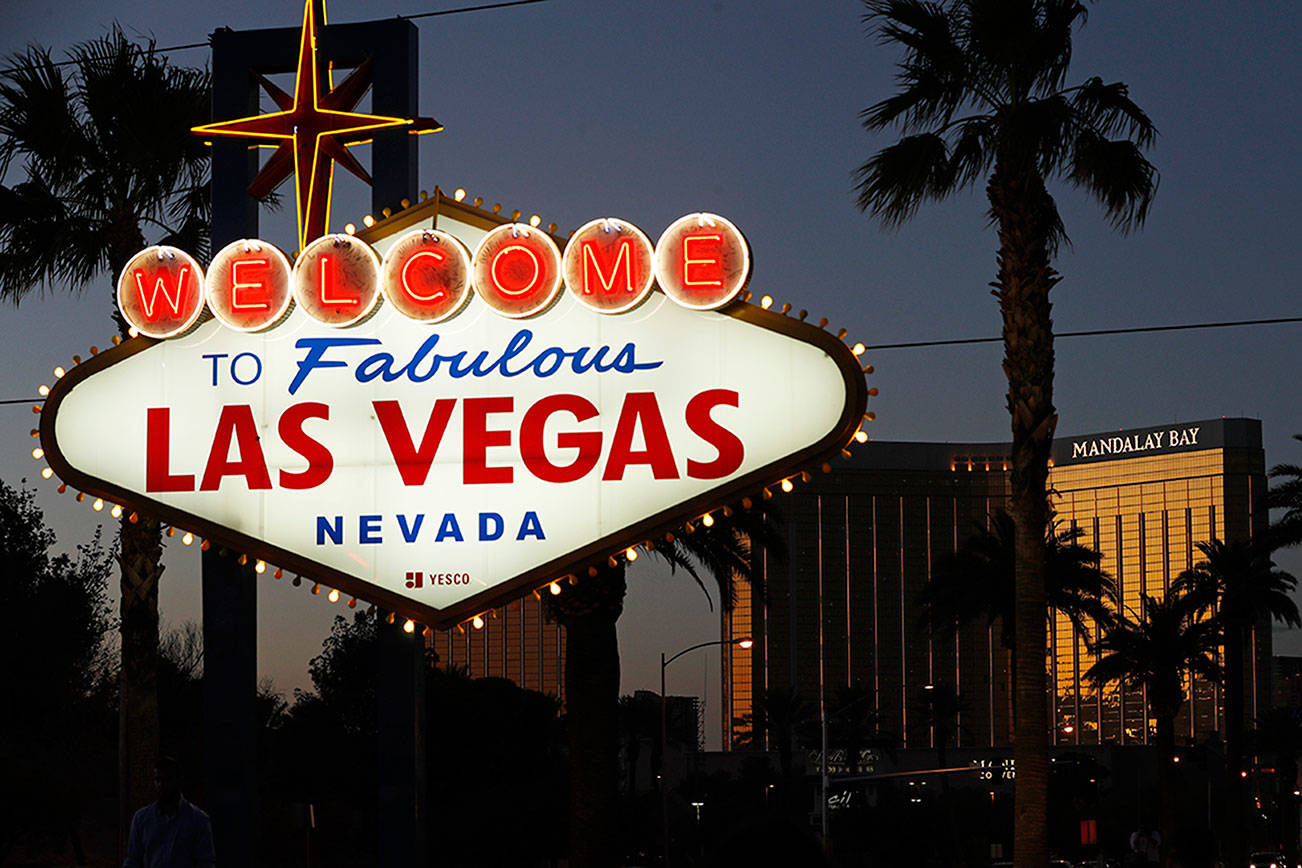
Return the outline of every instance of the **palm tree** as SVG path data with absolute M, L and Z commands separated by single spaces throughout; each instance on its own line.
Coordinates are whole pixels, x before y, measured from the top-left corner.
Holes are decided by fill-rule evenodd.
M 1297 582 L 1292 575 L 1276 569 L 1267 547 L 1256 540 L 1214 541 L 1196 544 L 1204 559 L 1178 577 L 1172 587 L 1187 591 L 1204 612 L 1214 612 L 1214 618 L 1223 629 L 1225 653 L 1224 677 L 1227 795 L 1227 850 L 1233 862 L 1241 860 L 1244 801 L 1242 791 L 1244 713 L 1244 673 L 1246 656 L 1252 632 L 1264 620 L 1272 619 L 1291 626 L 1302 626 L 1297 606 L 1290 596 Z
M 866 20 L 883 42 L 904 48 L 898 78 L 902 90 L 863 111 L 862 123 L 870 132 L 897 126 L 905 136 L 867 160 L 857 171 L 858 205 L 891 227 L 908 220 L 923 202 L 943 199 L 983 180 L 999 242 L 994 290 L 1002 316 L 1012 442 L 1012 493 L 1010 507 L 1016 529 L 1015 618 L 1018 624 L 1015 755 L 1017 765 L 1015 858 L 1018 868 L 1040 867 L 1047 861 L 1048 734 L 1043 651 L 1045 645 L 1043 536 L 1050 519 L 1046 495 L 1047 463 L 1057 418 L 1052 399 L 1054 354 L 1049 292 L 1060 278 L 1050 262 L 1066 231 L 1045 181 L 1061 178 L 1100 201 L 1109 220 L 1123 232 L 1142 224 L 1157 186 L 1157 172 L 1141 152 L 1157 135 L 1149 117 L 1129 98 L 1126 85 L 1095 77 L 1067 88 L 1073 29 L 1086 15 L 1080 0 L 865 0 Z
M 1296 793 L 1300 757 L 1302 753 L 1302 709 L 1274 707 L 1257 721 L 1255 729 L 1248 733 L 1248 745 L 1252 752 L 1262 758 L 1269 757 L 1271 765 L 1275 768 L 1278 815 L 1286 865 L 1298 865 L 1298 839 L 1299 799 Z
M 1151 712 L 1156 719 L 1156 743 L 1158 754 L 1160 806 L 1159 823 L 1164 841 L 1169 844 L 1174 828 L 1174 796 L 1171 775 L 1175 744 L 1174 721 L 1184 702 L 1185 675 L 1216 679 L 1222 674 L 1216 653 L 1221 640 L 1220 624 L 1203 616 L 1202 603 L 1191 591 L 1173 586 L 1163 599 L 1142 595 L 1142 613 L 1136 620 L 1121 613 L 1104 633 L 1096 647 L 1099 658 L 1084 675 L 1099 685 L 1120 679 L 1133 688 L 1146 690 Z
M 1271 478 L 1282 478 L 1283 481 L 1270 488 L 1266 496 L 1266 507 L 1286 510 L 1280 520 L 1272 525 L 1271 532 L 1273 544 L 1276 548 L 1302 545 L 1302 465 L 1290 464 L 1280 464 L 1271 469 L 1270 474 Z M 1295 434 L 1293 438 L 1302 443 L 1302 434 Z
M 152 46 L 136 46 L 116 26 L 107 36 L 80 44 L 69 50 L 70 72 L 57 65 L 46 48 L 34 47 L 6 59 L 0 81 L 0 180 L 18 174 L 18 182 L 0 186 L 0 297 L 16 303 L 34 291 L 61 286 L 77 293 L 100 278 L 120 332 L 127 328 L 109 299 L 117 274 L 148 237 L 204 255 L 208 247 L 207 152 L 188 129 L 209 118 L 209 76 L 205 70 L 173 67 Z M 118 557 L 121 569 L 120 808 L 124 824 L 133 808 L 151 800 L 153 768 L 158 750 L 157 672 L 158 664 L 158 587 L 162 549 L 159 523 L 146 515 L 122 516 Z
M 616 864 L 618 816 L 618 697 L 620 668 L 616 628 L 627 586 L 624 561 L 612 558 L 607 566 L 592 570 L 556 595 L 543 595 L 550 616 L 565 628 L 565 669 L 566 715 L 571 767 L 570 864 L 579 868 L 605 868 Z M 712 577 L 723 607 L 732 605 L 734 580 L 753 581 L 752 543 L 780 550 L 780 538 L 768 513 L 753 510 L 729 511 L 707 525 L 687 525 L 680 534 L 668 534 L 650 550 L 676 569 L 682 566 L 709 595 L 698 567 Z

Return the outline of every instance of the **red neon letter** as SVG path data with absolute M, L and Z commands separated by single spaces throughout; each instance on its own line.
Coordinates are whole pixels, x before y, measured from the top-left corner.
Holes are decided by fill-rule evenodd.
M 511 442 L 511 433 L 506 430 L 487 430 L 487 415 L 509 412 L 513 409 L 513 397 L 494 397 L 490 398 L 468 398 L 463 400 L 463 479 L 466 484 L 512 483 L 514 470 L 509 466 L 487 467 L 487 448 L 491 446 L 508 446 Z
M 710 462 L 698 462 L 689 458 L 687 462 L 687 473 L 690 477 L 702 479 L 715 479 L 724 477 L 736 471 L 741 465 L 744 458 L 744 445 L 736 435 L 710 418 L 710 410 L 717 406 L 739 407 L 739 394 L 735 390 L 713 389 L 696 394 L 688 403 L 685 416 L 688 427 L 698 436 L 716 449 L 718 457 Z
M 433 406 L 419 447 L 415 446 L 398 401 L 376 401 L 372 404 L 405 486 L 419 486 L 425 482 L 456 402 L 455 398 L 436 399 Z
M 246 259 L 231 262 L 231 306 L 234 311 L 269 311 L 271 307 L 271 291 L 265 280 L 271 263 L 266 259 Z M 241 268 L 247 269 L 255 266 L 262 274 L 251 279 L 242 279 L 240 273 Z M 243 294 L 241 290 L 256 290 L 259 292 Z
M 170 408 L 147 408 L 146 454 L 146 491 L 194 491 L 195 477 L 190 474 L 171 474 L 169 469 L 170 445 Z
M 633 238 L 623 237 L 618 240 L 618 252 L 609 271 L 609 280 L 604 273 L 597 258 L 597 244 L 592 241 L 584 241 L 581 246 L 583 259 L 583 294 L 593 294 L 593 282 L 589 277 L 589 264 L 606 293 L 613 293 L 616 278 L 622 263 L 623 267 L 623 291 L 630 294 L 635 292 L 632 264 L 633 256 Z
M 167 289 L 165 279 L 167 275 L 166 270 L 160 270 L 156 277 L 153 290 L 147 298 L 144 286 L 144 272 L 140 269 L 134 270 L 134 277 L 140 296 L 145 317 L 151 321 L 158 318 L 154 311 L 160 291 L 173 317 L 181 317 L 186 296 L 189 265 L 180 268 L 175 287 L 175 298 Z
M 223 407 L 218 421 L 213 443 L 199 489 L 204 491 L 217 490 L 223 478 L 227 476 L 243 476 L 250 490 L 271 488 L 271 481 L 257 432 L 257 427 L 250 405 L 233 405 Z M 233 434 L 236 439 L 240 458 L 234 461 L 230 460 L 229 453 Z
M 446 296 L 446 290 L 441 287 L 434 290 L 431 294 L 423 295 L 417 292 L 410 282 L 409 271 L 413 264 L 422 257 L 431 257 L 438 263 L 443 262 L 445 258 L 441 253 L 430 250 L 420 250 L 407 259 L 401 270 L 401 283 L 404 290 L 410 297 L 418 301 L 428 302 L 437 300 Z
M 711 234 L 687 235 L 682 238 L 682 266 L 683 282 L 686 287 L 723 288 L 721 249 L 724 237 L 716 232 Z M 704 251 L 697 250 L 695 256 L 689 247 L 694 241 L 698 247 L 708 244 L 714 248 L 713 253 L 708 254 Z M 709 277 L 701 273 L 711 266 L 707 273 L 715 276 Z
M 612 440 L 603 480 L 622 480 L 627 467 L 636 463 L 650 466 L 654 479 L 675 479 L 679 478 L 665 425 L 654 392 L 637 392 L 626 395 Z M 641 450 L 633 450 L 633 439 L 640 426 L 646 447 Z
M 529 408 L 522 421 L 520 432 L 520 446 L 525 466 L 534 476 L 545 482 L 562 483 L 574 481 L 588 474 L 595 466 L 600 457 L 602 434 L 598 431 L 558 433 L 556 440 L 558 448 L 573 448 L 578 450 L 574 461 L 567 465 L 556 465 L 547 458 L 544 441 L 545 427 L 549 417 L 558 412 L 570 412 L 580 423 L 598 415 L 598 410 L 591 402 L 580 396 L 569 394 L 560 394 L 543 398 Z
M 316 487 L 327 480 L 333 468 L 333 456 L 325 446 L 305 433 L 302 424 L 309 418 L 329 419 L 329 407 L 323 402 L 305 402 L 290 406 L 279 419 L 278 430 L 280 438 L 286 445 L 308 461 L 308 469 L 298 472 L 288 472 L 282 469 L 278 475 L 281 488 L 298 490 Z
M 505 295 L 513 297 L 523 295 L 536 288 L 542 274 L 542 267 L 537 254 L 525 245 L 515 244 L 503 247 L 493 258 L 491 262 L 490 273 L 498 291 Z M 528 258 L 528 264 L 523 263 L 520 258 L 522 255 Z M 503 261 L 509 256 L 514 260 L 514 264 Z M 526 273 L 530 275 L 527 280 L 522 279 Z M 508 287 L 508 279 L 515 288 Z
M 334 295 L 336 280 L 336 276 L 331 266 L 331 257 L 323 255 L 320 259 L 320 289 L 319 298 L 323 305 L 352 307 L 360 305 L 362 301 L 361 295 L 356 293 L 348 294 Z

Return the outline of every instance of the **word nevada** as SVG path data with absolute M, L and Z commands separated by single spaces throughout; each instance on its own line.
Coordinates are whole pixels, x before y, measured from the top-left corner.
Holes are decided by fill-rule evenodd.
M 457 238 L 439 229 L 417 229 L 399 237 L 382 258 L 371 246 L 351 235 L 330 234 L 310 242 L 293 263 L 273 245 L 261 240 L 238 240 L 218 251 L 206 270 L 190 254 L 170 246 L 151 246 L 132 257 L 119 276 L 116 301 L 123 316 L 138 333 L 158 340 L 179 336 L 199 323 L 205 310 L 229 328 L 245 332 L 260 332 L 282 323 L 295 305 L 318 323 L 342 329 L 367 319 L 383 301 L 409 319 L 432 324 L 455 317 L 476 296 L 498 314 L 519 320 L 547 311 L 563 287 L 583 306 L 602 314 L 621 314 L 641 304 L 656 285 L 673 301 L 692 310 L 714 310 L 731 302 L 748 282 L 752 265 L 748 243 L 736 226 L 719 215 L 698 212 L 678 219 L 663 232 L 655 246 L 635 225 L 616 218 L 598 219 L 573 232 L 562 252 L 549 234 L 524 223 L 503 224 L 486 233 L 473 253 Z

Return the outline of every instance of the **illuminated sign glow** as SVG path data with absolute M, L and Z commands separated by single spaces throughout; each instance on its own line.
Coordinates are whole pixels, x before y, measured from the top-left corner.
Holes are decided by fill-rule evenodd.
M 123 315 L 141 334 L 158 339 L 169 338 L 183 333 L 196 323 L 204 308 L 204 276 L 202 268 L 188 253 L 173 247 L 161 246 L 141 251 L 128 262 L 119 276 L 117 295 L 118 306 Z
M 286 256 L 277 248 L 265 242 L 254 240 L 240 240 L 226 246 L 215 255 L 207 273 L 204 286 L 207 305 L 214 315 L 228 327 L 241 331 L 258 331 L 272 326 L 285 315 L 292 300 L 291 266 Z

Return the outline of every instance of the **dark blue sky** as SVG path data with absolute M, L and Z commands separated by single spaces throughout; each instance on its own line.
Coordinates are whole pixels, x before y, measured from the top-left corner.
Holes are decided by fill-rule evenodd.
M 607 214 L 629 219 L 653 237 L 683 212 L 710 210 L 729 216 L 748 235 L 755 255 L 753 290 L 830 320 L 867 344 L 998 334 L 999 316 L 989 290 L 995 247 L 980 189 L 924 211 L 904 229 L 885 233 L 855 209 L 851 172 L 890 138 L 861 131 L 856 113 L 891 92 L 895 52 L 864 37 L 860 4 L 843 0 L 720 2 L 551 0 L 530 6 L 420 20 L 421 112 L 439 118 L 447 130 L 420 140 L 422 186 L 458 189 L 570 228 Z M 1191 2 L 1177 3 L 1100 2 L 1076 40 L 1072 79 L 1124 80 L 1161 131 L 1150 157 L 1162 172 L 1161 188 L 1146 229 L 1126 238 L 1111 232 L 1094 205 L 1072 190 L 1054 187 L 1073 244 L 1059 256 L 1054 320 L 1059 331 L 1300 315 L 1297 231 L 1302 213 L 1301 7 L 1291 2 Z M 1058 345 L 1057 402 L 1063 433 L 1080 433 L 1229 415 L 1262 418 L 1268 462 L 1302 462 L 1302 446 L 1288 437 L 1301 429 L 1302 326 L 1295 325 L 1063 340 Z M 987 346 L 873 352 L 877 439 L 998 440 L 1007 438 L 999 348 Z M 202 4 L 189 1 L 0 0 L 6 13 L 0 51 L 7 54 L 33 41 L 59 48 L 102 33 L 112 20 L 165 46 L 200 41 L 216 27 L 298 26 L 302 9 L 296 0 Z M 108 279 L 71 301 L 61 294 L 0 309 L 0 361 L 6 398 L 29 395 L 59 363 L 110 337 Z M 626 689 L 656 686 L 656 654 L 717 636 L 717 620 L 690 581 L 641 566 L 631 574 L 628 612 L 621 623 Z M 334 611 L 325 601 L 266 582 L 264 621 L 300 620 L 304 628 L 262 638 L 263 669 L 284 689 L 299 684 Z M 0 474 L 8 481 L 38 473 L 30 459 L 32 415 L 26 408 L 0 410 L 7 447 L 0 451 Z M 196 558 L 171 556 L 162 594 L 166 620 L 198 618 Z M 347 22 L 451 7 L 433 0 L 333 1 L 329 20 Z M 705 676 L 717 707 L 718 670 L 706 654 L 675 664 L 669 689 L 699 693 Z M 93 524 L 86 511 L 57 500 L 46 483 L 41 495 L 65 545 L 79 540 Z M 347 177 L 337 184 L 332 225 L 359 221 L 369 208 L 368 191 Z M 284 217 L 264 220 L 263 237 L 292 248 L 294 227 Z M 176 63 L 203 65 L 207 50 L 175 52 Z M 1302 647 L 1281 635 L 1281 649 Z M 1297 573 L 1302 558 L 1283 559 Z

